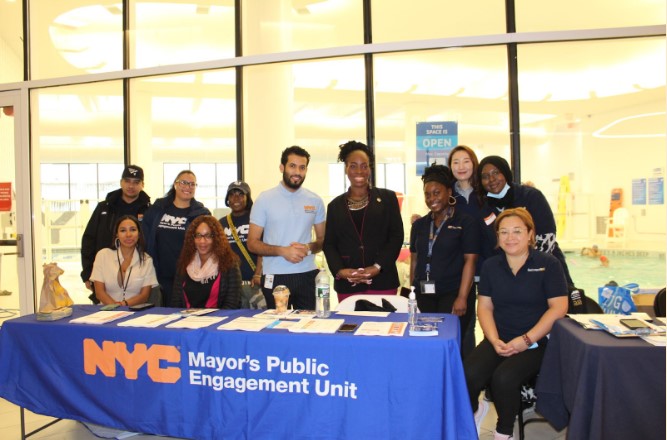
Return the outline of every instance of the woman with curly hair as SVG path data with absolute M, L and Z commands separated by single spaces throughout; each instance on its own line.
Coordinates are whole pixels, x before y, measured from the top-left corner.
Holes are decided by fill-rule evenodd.
M 433 164 L 425 169 L 422 179 L 426 206 L 430 209 L 430 213 L 414 222 L 412 226 L 410 241 L 411 262 L 410 278 L 415 288 L 419 308 L 422 312 L 435 313 L 451 313 L 459 317 L 462 332 L 464 332 L 474 314 L 475 296 L 473 281 L 476 263 L 480 250 L 480 228 L 474 218 L 456 208 L 456 200 L 453 196 L 454 178 L 449 168 L 443 165 Z
M 332 200 L 328 205 L 325 235 L 323 249 L 330 271 L 335 277 L 334 287 L 340 301 L 353 294 L 396 294 L 399 286 L 399 280 L 396 263 L 404 238 L 403 224 L 396 194 L 390 190 L 372 187 L 370 181 L 374 158 L 373 151 L 365 144 L 354 140 L 339 146 L 340 151 L 337 159 L 345 164 L 345 171 L 350 183 L 348 191 Z
M 240 299 L 242 287 L 238 256 L 232 251 L 220 223 L 215 217 L 208 215 L 201 215 L 192 221 L 186 232 L 184 244 L 176 268 L 176 273 L 171 302 L 171 307 L 204 308 L 238 309 L 240 305 Z

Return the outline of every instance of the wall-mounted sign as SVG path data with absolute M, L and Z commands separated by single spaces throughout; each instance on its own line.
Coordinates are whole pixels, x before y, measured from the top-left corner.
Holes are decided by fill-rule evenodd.
M 10 212 L 12 209 L 12 197 L 11 182 L 0 182 L 0 212 Z
M 645 205 L 647 201 L 647 197 L 646 180 L 647 179 L 643 178 L 638 179 L 632 179 L 632 205 Z
M 648 179 L 648 205 L 659 205 L 664 204 L 664 177 L 653 177 Z
M 446 165 L 449 152 L 458 144 L 458 126 L 457 122 L 451 121 L 443 122 L 423 122 L 417 123 L 416 133 L 417 137 L 416 159 L 416 172 L 417 176 L 421 176 L 426 166 L 434 162 Z

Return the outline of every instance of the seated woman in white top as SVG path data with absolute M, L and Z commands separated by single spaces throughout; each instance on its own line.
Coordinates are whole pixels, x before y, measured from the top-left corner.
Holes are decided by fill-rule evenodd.
M 146 302 L 150 294 L 151 288 L 158 285 L 155 271 L 151 257 L 143 251 L 145 245 L 140 223 L 137 218 L 131 215 L 126 215 L 119 218 L 114 226 L 115 238 L 112 248 L 104 248 L 97 253 L 94 263 L 91 278 L 94 283 L 96 296 L 102 304 L 117 304 L 125 306 L 130 306 Z

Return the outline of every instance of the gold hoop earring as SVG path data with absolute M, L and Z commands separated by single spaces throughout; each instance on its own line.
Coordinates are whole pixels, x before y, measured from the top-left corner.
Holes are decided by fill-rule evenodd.
M 449 198 L 449 205 L 452 206 L 456 205 L 457 201 L 456 198 L 450 195 Z

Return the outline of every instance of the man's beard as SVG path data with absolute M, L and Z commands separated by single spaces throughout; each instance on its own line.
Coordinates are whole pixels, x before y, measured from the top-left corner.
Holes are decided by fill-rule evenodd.
M 289 188 L 294 189 L 299 189 L 305 180 L 305 176 L 297 183 L 292 183 L 289 176 L 288 176 L 287 172 L 283 172 L 283 181 L 285 185 Z

